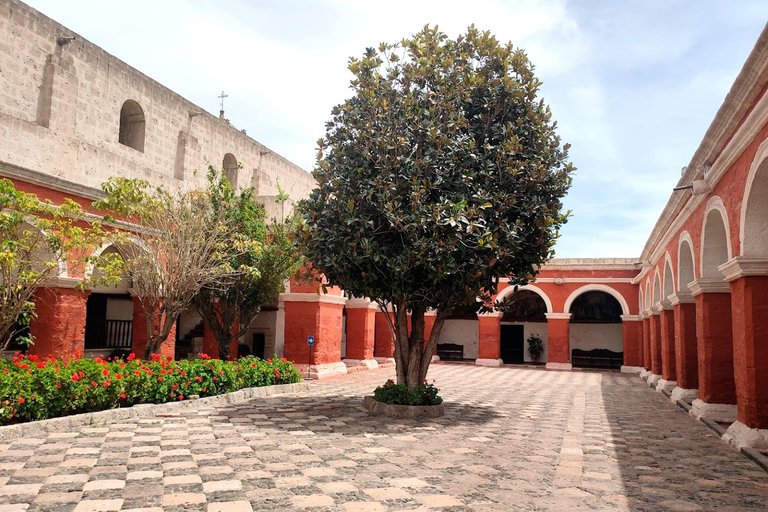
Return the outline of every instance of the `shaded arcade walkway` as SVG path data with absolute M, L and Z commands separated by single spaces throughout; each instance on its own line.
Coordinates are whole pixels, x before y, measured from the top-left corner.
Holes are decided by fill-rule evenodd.
M 273 398 L 177 416 L 129 421 L 50 435 L 44 439 L 17 439 L 0 452 L 0 510 L 125 510 L 143 507 L 200 510 L 281 510 L 308 507 L 323 510 L 449 509 L 454 510 L 578 510 L 582 509 L 683 510 L 765 510 L 768 506 L 768 474 L 720 441 L 708 430 L 633 376 L 594 372 L 551 372 L 533 369 L 440 364 L 432 367 L 429 378 L 435 378 L 448 404 L 446 417 L 422 422 L 369 417 L 361 407 L 361 397 L 392 374 L 391 370 L 363 372 L 313 384 L 311 393 Z

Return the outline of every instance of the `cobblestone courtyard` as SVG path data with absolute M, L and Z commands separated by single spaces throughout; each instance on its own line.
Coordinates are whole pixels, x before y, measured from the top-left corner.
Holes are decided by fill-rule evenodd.
M 711 431 L 642 383 L 639 377 L 606 372 L 550 372 L 534 369 L 498 368 L 437 364 L 430 371 L 446 401 L 446 416 L 437 420 L 387 420 L 370 416 L 361 408 L 362 397 L 393 374 L 391 369 L 363 372 L 313 384 L 310 393 L 282 396 L 176 416 L 133 420 L 34 438 L 21 438 L 0 448 L 0 510 L 100 511 L 142 509 L 233 511 L 300 509 L 365 511 L 388 510 L 602 510 L 606 509 L 657 510 L 768 510 L 768 474 L 718 439 Z

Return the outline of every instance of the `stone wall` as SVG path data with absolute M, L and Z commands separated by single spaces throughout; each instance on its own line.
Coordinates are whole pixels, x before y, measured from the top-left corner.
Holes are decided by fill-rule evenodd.
M 305 197 L 315 184 L 311 175 L 218 117 L 207 112 L 66 28 L 26 5 L 14 0 L 0 0 L 0 176 L 11 177 L 88 197 L 98 196 L 98 186 L 110 176 L 142 178 L 171 190 L 199 187 L 205 180 L 206 159 L 221 168 L 226 154 L 232 154 L 242 165 L 236 179 L 237 186 L 253 186 L 259 196 L 263 196 L 270 213 L 279 217 L 282 211 L 274 202 L 279 183 L 293 201 Z M 121 110 L 127 100 L 134 100 L 143 110 L 145 135 L 142 152 L 119 142 Z

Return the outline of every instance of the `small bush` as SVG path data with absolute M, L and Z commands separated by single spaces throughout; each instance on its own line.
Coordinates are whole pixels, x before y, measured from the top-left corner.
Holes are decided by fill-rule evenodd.
M 44 419 L 146 403 L 161 403 L 188 399 L 189 395 L 212 396 L 246 388 L 298 382 L 302 379 L 293 364 L 285 359 L 272 359 L 264 360 L 249 356 L 238 360 L 226 361 L 205 357 L 193 360 L 169 360 L 155 354 L 150 362 L 137 359 L 132 353 L 124 359 L 79 358 L 63 361 L 50 357 L 25 356 L 17 353 L 12 359 L 0 359 L 0 425 Z
M 438 394 L 438 389 L 432 384 L 428 384 L 426 380 L 419 388 L 413 391 L 409 392 L 406 385 L 395 384 L 390 378 L 383 386 L 377 387 L 374 391 L 374 400 L 389 404 L 421 406 L 437 405 L 442 403 L 442 399 Z

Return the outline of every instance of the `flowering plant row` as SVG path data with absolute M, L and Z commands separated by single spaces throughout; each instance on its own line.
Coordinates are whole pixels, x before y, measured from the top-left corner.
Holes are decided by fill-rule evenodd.
M 433 384 L 426 381 L 418 388 L 409 392 L 406 385 L 396 384 L 391 378 L 382 386 L 377 387 L 374 391 L 374 400 L 389 404 L 421 406 L 438 405 L 444 401 L 438 394 L 438 389 Z
M 200 359 L 174 361 L 154 354 L 151 361 L 140 360 L 131 354 L 125 359 L 93 359 L 77 357 L 67 361 L 59 360 L 51 356 L 40 358 L 17 353 L 12 359 L 0 359 L 0 424 L 18 423 L 146 403 L 152 404 L 189 399 L 190 395 L 213 396 L 246 388 L 299 382 L 301 378 L 293 364 L 285 359 L 262 359 L 249 357 L 228 361 L 212 359 L 203 354 Z

